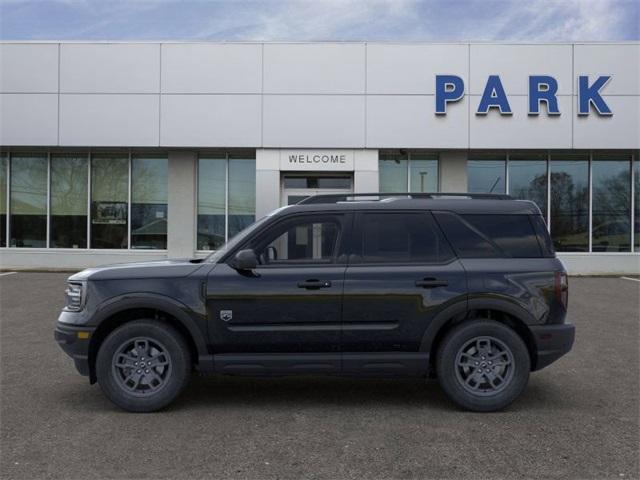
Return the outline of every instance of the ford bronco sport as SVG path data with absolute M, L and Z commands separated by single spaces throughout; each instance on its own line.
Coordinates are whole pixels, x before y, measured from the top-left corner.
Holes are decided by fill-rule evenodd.
M 505 408 L 524 391 L 530 372 L 542 369 L 572 349 L 575 328 L 566 321 L 568 288 L 566 272 L 555 254 L 540 211 L 534 203 L 499 195 L 400 194 L 318 195 L 275 211 L 238 234 L 222 249 L 203 259 L 168 260 L 90 268 L 69 277 L 65 305 L 55 328 L 56 341 L 72 357 L 79 372 L 100 385 L 107 397 L 123 409 L 139 412 L 155 411 L 169 405 L 186 386 L 192 371 L 237 375 L 327 374 L 361 376 L 435 376 L 448 396 L 461 407 L 479 412 Z

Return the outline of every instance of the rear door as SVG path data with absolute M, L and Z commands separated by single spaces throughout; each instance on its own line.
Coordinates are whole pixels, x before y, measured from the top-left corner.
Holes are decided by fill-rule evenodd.
M 416 374 L 427 368 L 425 353 L 419 351 L 423 336 L 432 319 L 442 310 L 453 303 L 466 300 L 467 289 L 464 269 L 429 212 L 417 211 L 377 211 L 357 214 L 353 238 L 353 251 L 345 276 L 343 308 L 343 370 L 348 371 L 391 371 L 396 374 Z

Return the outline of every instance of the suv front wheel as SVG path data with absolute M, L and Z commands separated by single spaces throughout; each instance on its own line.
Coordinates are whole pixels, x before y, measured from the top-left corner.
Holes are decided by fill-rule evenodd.
M 460 324 L 447 334 L 439 348 L 436 360 L 436 366 L 439 383 L 450 398 L 463 408 L 474 411 L 493 411 L 502 409 L 512 403 L 522 392 L 527 384 L 530 371 L 530 357 L 526 346 L 518 334 L 507 326 L 493 320 L 472 320 Z
M 136 412 L 150 412 L 160 410 L 172 402 L 186 386 L 190 376 L 191 364 L 188 346 L 180 333 L 169 325 L 154 320 L 136 320 L 125 324 L 110 333 L 100 347 L 96 361 L 96 374 L 99 385 L 109 399 L 118 406 L 126 410 Z

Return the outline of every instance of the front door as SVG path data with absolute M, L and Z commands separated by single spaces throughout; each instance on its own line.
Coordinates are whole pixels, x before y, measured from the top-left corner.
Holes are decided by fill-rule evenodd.
M 421 340 L 431 320 L 443 309 L 455 302 L 465 301 L 467 292 L 465 272 L 429 212 L 417 211 L 358 212 L 355 221 L 353 245 L 355 249 L 346 272 L 343 311 L 343 370 L 359 372 L 364 370 L 373 373 L 378 370 L 400 374 L 423 373 L 427 368 L 427 353 L 419 351 Z
M 343 213 L 322 213 L 300 214 L 284 218 L 241 248 L 252 248 L 258 256 L 259 264 L 252 274 L 238 272 L 227 264 L 218 264 L 208 276 L 207 297 L 210 342 L 216 354 L 237 352 L 263 354 L 285 354 L 323 352 L 334 352 L 333 360 L 328 363 L 319 360 L 314 363 L 321 372 L 323 368 L 338 370 L 340 365 L 339 357 L 343 284 L 347 257 L 341 252 L 343 240 L 350 227 L 351 215 Z M 262 361 L 254 358 L 252 362 L 257 365 Z

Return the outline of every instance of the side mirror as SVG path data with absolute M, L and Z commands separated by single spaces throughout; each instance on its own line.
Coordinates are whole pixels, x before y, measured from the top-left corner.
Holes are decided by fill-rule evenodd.
M 258 264 L 257 257 L 255 253 L 252 249 L 245 249 L 237 252 L 234 258 L 233 264 L 233 268 L 240 271 L 251 271 L 257 268 Z

